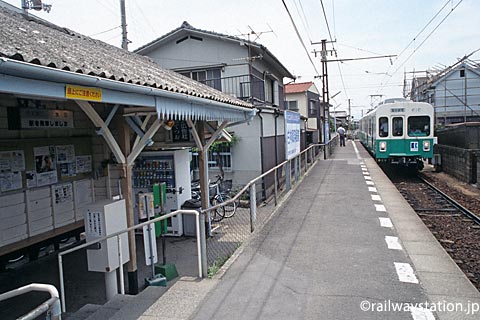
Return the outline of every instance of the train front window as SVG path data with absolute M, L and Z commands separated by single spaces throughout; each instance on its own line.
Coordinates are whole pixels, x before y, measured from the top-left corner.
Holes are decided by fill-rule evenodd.
M 392 132 L 393 136 L 400 137 L 398 136 L 403 136 L 403 118 L 401 117 L 394 117 L 392 120 Z
M 408 135 L 411 136 L 429 136 L 430 134 L 430 117 L 428 116 L 413 116 L 408 118 Z
M 379 136 L 382 137 L 387 137 L 388 135 L 388 118 L 386 117 L 380 117 L 379 120 Z

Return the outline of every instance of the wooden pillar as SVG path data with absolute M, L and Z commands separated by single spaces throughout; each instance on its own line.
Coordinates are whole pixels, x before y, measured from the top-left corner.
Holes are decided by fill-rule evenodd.
M 134 218 L 132 192 L 132 165 L 124 163 L 122 165 L 122 179 L 121 183 L 122 189 L 122 198 L 125 199 L 127 216 L 127 226 L 130 227 L 135 225 Z M 137 294 L 139 290 L 138 285 L 137 257 L 136 252 L 135 231 L 130 231 L 128 235 L 130 260 L 127 264 L 128 278 L 128 286 L 129 294 Z M 130 129 L 122 117 L 118 117 L 116 123 L 119 133 L 119 144 L 124 155 L 128 156 L 131 152 Z

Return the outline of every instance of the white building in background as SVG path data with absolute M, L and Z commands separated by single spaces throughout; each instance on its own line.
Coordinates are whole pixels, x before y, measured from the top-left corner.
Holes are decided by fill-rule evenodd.
M 135 52 L 149 57 L 163 67 L 174 71 L 253 104 L 259 110 L 250 123 L 244 123 L 227 129 L 240 139 L 230 148 L 222 150 L 224 171 L 227 179 L 231 178 L 234 185 L 242 185 L 285 160 L 285 144 L 283 111 L 285 107 L 284 78 L 295 78 L 270 51 L 261 44 L 236 37 L 195 28 L 185 21 L 180 27 L 139 48 Z M 211 155 L 209 163 L 212 176 L 218 173 L 214 159 L 215 155 Z M 265 178 L 261 188 L 256 189 L 263 193 L 273 182 Z M 302 145 L 305 146 L 305 132 L 303 128 Z

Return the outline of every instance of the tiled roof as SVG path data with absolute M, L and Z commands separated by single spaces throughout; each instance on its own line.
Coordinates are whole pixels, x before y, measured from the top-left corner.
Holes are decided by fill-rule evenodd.
M 134 52 L 138 52 L 141 53 L 149 47 L 154 46 L 159 43 L 163 42 L 164 40 L 177 33 L 177 32 L 186 31 L 208 35 L 214 37 L 225 39 L 236 42 L 249 44 L 250 46 L 258 48 L 271 57 L 271 58 L 283 71 L 285 76 L 294 80 L 295 76 L 291 74 L 288 70 L 266 47 L 259 43 L 241 38 L 229 35 L 219 33 L 196 28 L 191 25 L 186 21 L 184 21 L 181 26 L 154 40 L 134 50 Z
M 301 83 L 296 83 L 286 84 L 285 87 L 285 92 L 286 94 L 291 93 L 299 93 L 308 91 L 308 90 L 313 84 L 313 82 L 305 82 Z
M 136 84 L 184 94 L 238 106 L 252 108 L 251 104 L 228 95 L 203 84 L 180 75 L 172 71 L 163 69 L 151 59 L 122 49 L 57 26 L 41 20 L 0 7 L 0 56 L 43 66 L 96 76 L 122 82 Z

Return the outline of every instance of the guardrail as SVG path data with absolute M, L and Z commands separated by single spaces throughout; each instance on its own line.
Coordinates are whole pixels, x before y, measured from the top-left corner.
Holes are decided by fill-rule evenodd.
M 51 297 L 46 301 L 35 308 L 27 314 L 22 316 L 16 319 L 27 320 L 35 319 L 45 313 L 47 313 L 47 318 L 54 320 L 61 319 L 61 313 L 59 296 L 58 291 L 53 285 L 45 284 L 41 284 L 33 283 L 7 292 L 0 295 L 0 301 L 6 300 L 14 297 L 34 291 L 46 292 L 50 294 Z
M 329 155 L 333 152 L 335 137 L 326 144 L 315 144 L 310 146 L 295 157 L 285 161 L 272 168 L 266 172 L 250 181 L 233 197 L 229 200 L 217 205 L 199 211 L 195 210 L 178 210 L 130 227 L 104 237 L 83 244 L 59 253 L 58 258 L 60 285 L 60 291 L 61 311 L 66 312 L 65 290 L 63 266 L 63 257 L 66 255 L 112 238 L 116 237 L 118 250 L 120 294 L 125 294 L 122 258 L 122 248 L 121 235 L 123 234 L 143 227 L 175 216 L 181 214 L 186 214 L 195 215 L 196 225 L 196 233 L 198 269 L 198 274 L 200 278 L 206 277 L 208 268 L 210 262 L 217 259 L 216 257 L 210 258 L 207 251 L 207 242 L 205 224 L 206 217 L 210 211 L 238 201 L 241 196 L 248 190 L 249 206 L 248 205 L 249 217 L 249 227 L 248 234 L 254 232 L 257 226 L 257 215 L 256 184 L 263 179 L 270 175 L 274 174 L 274 190 L 273 194 L 275 207 L 278 204 L 279 192 L 288 192 L 291 187 L 291 183 L 297 183 L 301 175 L 306 173 L 320 157 L 323 152 L 325 158 L 328 150 Z M 239 245 L 235 245 L 229 247 L 226 253 L 229 257 Z M 282 189 L 281 179 L 285 176 L 285 189 Z M 242 237 L 239 241 L 243 241 L 248 235 Z M 279 175 L 280 170 L 284 173 Z
M 209 227 L 213 232 L 209 232 L 210 237 L 206 239 L 207 253 L 206 259 L 201 260 L 204 264 L 203 269 L 208 271 L 209 276 L 212 275 L 210 271 L 212 269 L 218 270 L 221 266 L 250 235 L 257 227 L 265 222 L 278 204 L 279 197 L 290 190 L 292 182 L 297 183 L 300 177 L 306 173 L 314 164 L 319 159 L 331 155 L 337 143 L 338 137 L 334 136 L 327 144 L 318 144 L 312 145 L 290 160 L 286 160 L 257 177 L 248 182 L 243 188 L 228 200 L 224 202 L 202 210 L 201 213 L 207 215 L 210 211 L 235 204 L 239 204 L 240 199 L 245 198 L 242 207 L 235 209 L 238 211 L 230 218 L 225 218 Z M 273 206 L 268 207 L 266 206 L 259 207 L 257 201 L 257 186 L 261 183 L 265 186 L 264 180 L 269 180 L 272 185 L 270 189 L 270 195 L 269 199 L 273 201 Z

